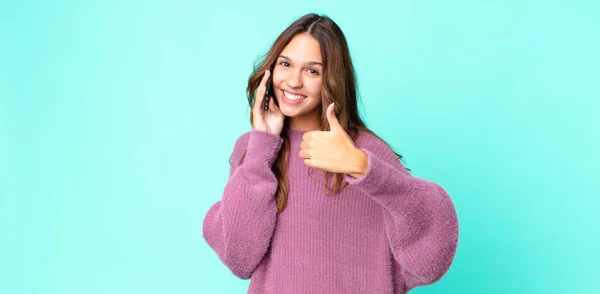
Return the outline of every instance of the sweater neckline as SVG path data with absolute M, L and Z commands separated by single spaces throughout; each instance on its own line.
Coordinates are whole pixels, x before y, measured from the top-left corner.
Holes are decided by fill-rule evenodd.
M 294 141 L 298 140 L 302 140 L 302 138 L 305 133 L 310 132 L 307 130 L 298 130 L 286 128 L 284 130 L 290 140 Z

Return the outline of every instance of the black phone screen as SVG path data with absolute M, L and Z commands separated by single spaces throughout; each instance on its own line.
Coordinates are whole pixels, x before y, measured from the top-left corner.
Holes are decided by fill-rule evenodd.
M 273 68 L 271 68 L 271 74 L 268 79 L 266 83 L 266 89 L 265 93 L 263 109 L 264 111 L 268 111 L 269 107 L 269 99 L 273 99 L 274 98 L 273 85 Z M 277 100 L 275 98 L 274 102 L 276 106 L 277 105 L 278 106 Z

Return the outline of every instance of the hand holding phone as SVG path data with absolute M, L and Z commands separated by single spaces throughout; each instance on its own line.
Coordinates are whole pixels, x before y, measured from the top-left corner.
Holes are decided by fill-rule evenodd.
M 274 99 L 273 83 L 270 70 L 266 70 L 256 91 L 255 102 L 252 109 L 253 116 L 252 121 L 252 125 L 254 129 L 265 131 L 279 136 L 283 128 L 285 117 L 279 108 L 276 99 L 271 102 L 268 99 Z

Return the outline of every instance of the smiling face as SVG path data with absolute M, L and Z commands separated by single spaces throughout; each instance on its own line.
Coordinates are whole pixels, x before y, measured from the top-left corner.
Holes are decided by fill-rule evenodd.
M 289 118 L 289 128 L 297 130 L 312 130 L 319 129 L 319 122 L 320 118 L 318 116 L 321 103 L 321 93 L 323 64 L 320 45 L 316 39 L 307 33 L 303 33 L 294 37 L 290 42 L 283 50 L 277 59 L 273 72 L 273 80 L 274 94 L 282 113 Z

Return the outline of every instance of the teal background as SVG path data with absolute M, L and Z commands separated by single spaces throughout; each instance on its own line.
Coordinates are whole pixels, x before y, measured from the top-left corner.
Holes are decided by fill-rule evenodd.
M 0 10 L 0 293 L 245 293 L 249 281 L 234 277 L 203 240 L 201 228 L 205 212 L 220 198 L 227 179 L 229 155 L 238 136 L 250 129 L 245 87 L 253 63 L 291 21 L 308 12 L 326 13 L 340 25 L 347 37 L 358 76 L 367 124 L 404 156 L 414 175 L 440 183 L 452 195 L 460 221 L 459 245 L 453 266 L 437 284 L 416 289 L 415 293 L 600 293 L 599 171 L 600 41 L 599 5 L 597 1 L 329 1 L 278 2 L 272 1 L 112 1 L 3 1 Z

